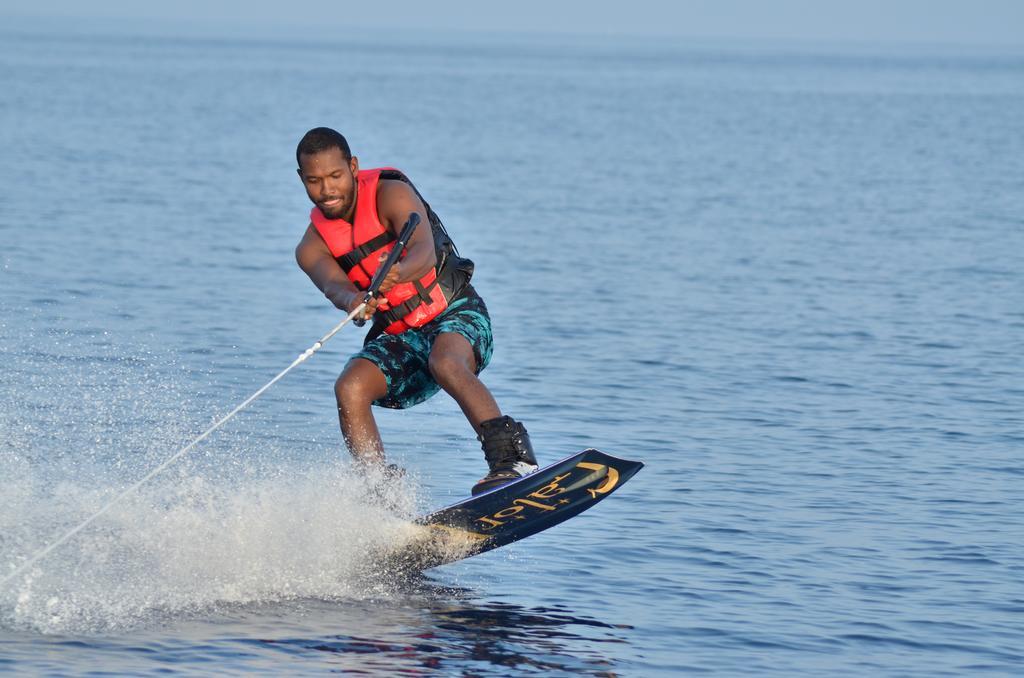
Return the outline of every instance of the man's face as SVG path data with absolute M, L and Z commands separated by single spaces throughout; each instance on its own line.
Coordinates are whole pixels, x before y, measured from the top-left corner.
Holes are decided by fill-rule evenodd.
M 358 164 L 357 157 L 347 161 L 339 148 L 332 148 L 315 154 L 301 154 L 298 172 L 309 198 L 327 218 L 334 219 L 340 218 L 351 222 L 356 201 L 356 178 L 358 174 Z

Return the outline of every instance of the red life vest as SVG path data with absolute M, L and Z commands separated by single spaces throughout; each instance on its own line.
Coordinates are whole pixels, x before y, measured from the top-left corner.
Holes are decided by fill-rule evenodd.
M 358 171 L 356 205 L 353 225 L 342 219 L 329 219 L 314 205 L 310 216 L 312 223 L 350 280 L 360 290 L 367 290 L 383 255 L 389 253 L 394 247 L 396 236 L 382 225 L 378 216 L 376 196 L 381 173 L 386 170 L 398 172 L 392 168 L 379 168 Z M 448 302 L 438 282 L 436 267 L 417 281 L 399 283 L 386 292 L 377 309 L 377 313 L 382 313 L 387 323 L 384 331 L 389 334 L 399 334 L 411 328 L 420 327 L 434 318 L 447 308 Z

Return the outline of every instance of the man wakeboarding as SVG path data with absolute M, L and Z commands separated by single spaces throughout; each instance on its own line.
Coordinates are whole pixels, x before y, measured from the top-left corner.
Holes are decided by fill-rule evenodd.
M 385 465 L 383 444 L 370 405 L 399 409 L 413 407 L 443 389 L 456 400 L 480 440 L 490 472 L 472 487 L 473 496 L 536 471 L 538 467 L 526 426 L 501 412 L 492 394 L 477 376 L 488 365 L 492 351 L 491 323 L 485 304 L 470 283 L 474 264 L 460 255 L 438 217 L 404 174 L 393 168 L 361 169 L 344 136 L 331 128 L 319 127 L 306 132 L 296 149 L 297 172 L 313 205 L 309 224 L 296 250 L 297 263 L 336 308 L 351 314 L 360 306 L 374 273 L 392 249 L 404 224 L 414 212 L 428 228 L 416 228 L 401 259 L 388 271 L 376 295 L 357 318 L 372 321 L 362 349 L 351 357 L 334 385 L 343 440 L 358 463 Z

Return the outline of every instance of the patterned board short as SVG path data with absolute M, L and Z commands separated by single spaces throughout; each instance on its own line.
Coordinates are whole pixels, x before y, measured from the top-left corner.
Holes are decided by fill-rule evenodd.
M 405 409 L 425 401 L 441 389 L 428 369 L 428 359 L 435 340 L 442 333 L 453 332 L 464 336 L 473 347 L 478 375 L 492 359 L 493 343 L 490 318 L 484 302 L 471 286 L 466 291 L 439 316 L 424 326 L 396 335 L 382 334 L 369 342 L 349 359 L 361 358 L 371 361 L 379 367 L 387 380 L 388 392 L 385 397 L 374 402 L 375 405 L 395 409 Z

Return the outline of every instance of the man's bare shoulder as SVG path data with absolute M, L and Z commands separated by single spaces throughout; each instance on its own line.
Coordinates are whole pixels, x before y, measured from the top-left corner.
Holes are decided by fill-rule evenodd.
M 416 198 L 416 193 L 410 184 L 399 179 L 381 179 L 378 185 L 377 195 L 378 207 L 382 205 L 385 200 L 403 199 Z
M 329 250 L 326 244 L 312 223 L 309 223 L 295 250 L 296 259 L 304 269 L 325 253 L 329 254 Z
M 318 247 L 322 247 L 326 248 L 326 244 L 318 231 L 312 222 L 310 222 L 304 231 L 299 243 L 300 246 L 307 244 Z
M 403 223 L 411 211 L 420 211 L 424 209 L 421 201 L 413 188 L 407 183 L 402 180 L 381 180 L 378 186 L 377 201 L 377 212 L 383 223 L 393 225 Z

